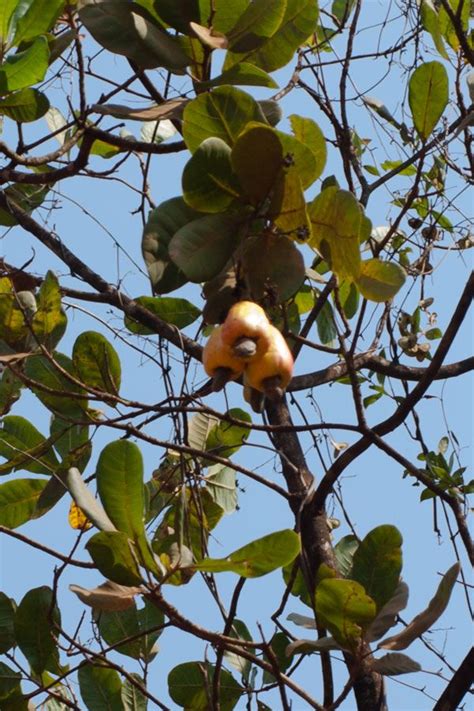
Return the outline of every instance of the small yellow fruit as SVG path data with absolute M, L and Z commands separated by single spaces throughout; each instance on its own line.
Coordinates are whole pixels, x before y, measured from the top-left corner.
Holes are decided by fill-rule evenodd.
M 222 337 L 222 326 L 217 326 L 212 332 L 203 350 L 203 365 L 206 372 L 210 377 L 214 378 L 222 373 L 223 370 L 228 370 L 228 375 L 227 380 L 232 380 L 236 379 L 242 374 L 245 364 L 243 360 L 233 354 L 232 348 L 223 342 Z
M 260 352 L 266 348 L 267 342 L 266 336 L 267 330 L 270 324 L 265 312 L 258 304 L 250 301 L 239 301 L 231 307 L 225 320 L 222 326 L 222 341 L 229 346 L 233 347 L 239 342 L 246 339 L 250 339 L 255 340 L 257 347 L 257 351 Z
M 266 336 L 269 346 L 262 355 L 247 364 L 245 372 L 245 381 L 247 385 L 263 393 L 272 400 L 282 396 L 292 377 L 294 363 L 292 355 L 284 338 L 278 329 L 269 324 L 266 331 Z

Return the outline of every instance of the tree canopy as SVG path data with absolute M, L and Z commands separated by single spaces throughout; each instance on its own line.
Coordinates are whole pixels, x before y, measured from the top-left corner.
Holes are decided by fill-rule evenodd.
M 301 709 L 370 711 L 406 707 L 439 711 L 466 707 L 474 666 L 468 635 L 470 605 L 467 565 L 474 562 L 474 550 L 467 523 L 468 497 L 474 489 L 466 464 L 472 421 L 472 358 L 467 331 L 474 281 L 469 269 L 473 172 L 474 74 L 473 12 L 470 0 L 271 0 L 3 0 L 0 9 L 0 219 L 3 253 L 0 263 L 0 528 L 4 558 L 0 597 L 0 708 L 9 711 L 190 709 Z

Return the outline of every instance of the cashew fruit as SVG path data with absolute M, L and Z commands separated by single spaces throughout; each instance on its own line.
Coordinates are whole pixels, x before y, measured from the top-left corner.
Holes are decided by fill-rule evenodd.
M 231 307 L 225 320 L 222 326 L 222 341 L 229 346 L 236 349 L 235 353 L 241 357 L 250 359 L 258 356 L 266 350 L 268 346 L 267 331 L 270 324 L 265 312 L 258 304 L 250 301 L 239 301 Z M 240 348 L 241 344 L 248 343 L 249 340 L 253 340 L 257 346 L 254 352 L 245 353 L 245 349 Z
M 269 324 L 266 331 L 266 338 L 269 346 L 261 356 L 252 360 L 246 365 L 245 374 L 245 384 L 263 393 L 271 399 L 278 399 L 282 396 L 292 377 L 294 361 L 285 339 L 277 328 Z
M 236 380 L 242 373 L 246 362 L 234 354 L 232 348 L 222 340 L 222 326 L 217 326 L 212 332 L 203 349 L 203 365 L 206 372 L 213 380 L 213 390 L 220 390 L 230 380 Z

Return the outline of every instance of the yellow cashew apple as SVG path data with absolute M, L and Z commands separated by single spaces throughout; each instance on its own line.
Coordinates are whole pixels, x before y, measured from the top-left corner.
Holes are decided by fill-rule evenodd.
M 212 332 L 203 349 L 203 365 L 206 372 L 213 380 L 213 390 L 220 390 L 228 381 L 236 379 L 242 374 L 245 364 L 243 360 L 234 354 L 231 347 L 223 342 L 222 337 L 222 326 L 217 326 Z
M 271 399 L 278 399 L 282 396 L 292 377 L 294 361 L 286 341 L 278 329 L 269 324 L 266 331 L 266 336 L 268 343 L 268 347 L 261 356 L 251 361 L 246 365 L 245 374 L 245 384 L 264 394 Z
M 258 304 L 250 301 L 239 301 L 231 307 L 222 326 L 222 341 L 233 349 L 235 354 L 242 358 L 249 360 L 260 356 L 268 347 L 267 331 L 270 324 L 265 312 Z M 252 348 L 252 340 L 255 344 Z

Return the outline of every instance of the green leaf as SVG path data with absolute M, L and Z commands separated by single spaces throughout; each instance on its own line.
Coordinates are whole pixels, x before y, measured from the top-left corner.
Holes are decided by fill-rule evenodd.
M 182 227 L 200 217 L 199 213 L 188 206 L 180 196 L 161 203 L 158 207 L 151 211 L 144 229 L 142 240 L 142 252 L 152 285 L 154 293 L 166 293 L 182 286 L 187 280 L 186 276 L 182 273 L 170 259 L 168 252 L 168 246 L 174 234 Z
M 352 566 L 354 555 L 359 545 L 359 540 L 354 535 L 350 534 L 343 537 L 334 547 L 334 551 L 337 567 L 340 574 L 344 577 L 349 577 Z
M 67 324 L 67 318 L 61 306 L 61 296 L 58 279 L 49 269 L 41 285 L 37 299 L 37 310 L 34 315 L 32 321 L 33 332 L 40 343 L 46 347 L 48 351 L 52 351 L 56 346 L 64 334 Z
M 233 167 L 244 192 L 253 204 L 258 204 L 269 197 L 276 186 L 282 170 L 284 153 L 282 143 L 276 130 L 263 124 L 251 123 L 238 137 L 232 150 L 231 158 Z
M 181 49 L 177 40 L 162 30 L 152 21 L 152 17 L 138 5 L 130 3 L 126 0 L 100 0 L 96 3 L 90 3 L 83 5 L 79 11 L 80 19 L 97 42 L 105 48 L 114 53 L 125 56 L 134 61 L 141 67 L 145 69 L 163 67 L 180 74 L 191 61 Z
M 337 642 L 345 649 L 356 649 L 364 631 L 374 619 L 376 612 L 376 605 L 372 598 L 367 595 L 363 587 L 355 581 L 330 578 L 324 578 L 316 588 L 315 603 L 316 614 L 322 625 L 327 628 Z
M 229 43 L 229 49 L 233 52 L 241 53 L 256 49 L 262 45 L 268 39 L 273 36 L 280 26 L 284 18 L 286 7 L 286 0 L 275 0 L 269 5 L 267 0 L 254 0 L 245 10 L 240 16 L 234 27 L 227 32 L 227 36 Z
M 89 554 L 99 570 L 106 578 L 122 585 L 131 586 L 141 585 L 143 580 L 140 574 L 137 562 L 137 552 L 132 552 L 133 543 L 127 534 L 119 531 L 101 531 L 90 538 L 86 545 Z
M 179 707 L 194 711 L 207 711 L 209 707 L 209 700 L 212 696 L 212 682 L 215 670 L 213 666 L 207 662 L 194 661 L 181 664 L 172 669 L 168 676 L 168 691 L 171 698 Z M 220 706 L 222 711 L 231 711 L 236 705 L 243 692 L 242 688 L 225 669 L 221 669 L 219 684 L 220 694 Z
M 271 99 L 266 99 L 262 100 L 259 100 L 258 103 L 263 113 L 266 120 L 270 125 L 270 126 L 275 127 L 281 120 L 283 116 L 283 112 L 280 105 L 278 101 Z
M 270 645 L 275 659 L 276 658 L 278 670 L 282 673 L 284 673 L 292 663 L 292 655 L 287 653 L 290 642 L 289 638 L 283 632 L 276 632 L 270 640 Z M 276 676 L 264 669 L 263 676 L 263 684 L 273 684 Z M 271 661 L 266 654 L 265 654 L 266 661 Z
M 184 168 L 182 178 L 183 197 L 186 203 L 195 210 L 212 213 L 222 212 L 239 196 L 240 187 L 232 169 L 230 154 L 231 150 L 227 143 L 218 137 L 210 137 L 203 141 L 192 156 Z
M 362 208 L 353 195 L 349 191 L 341 190 L 334 186 L 324 189 L 313 201 L 309 207 L 309 213 L 312 225 L 312 235 L 309 244 L 318 251 L 329 264 L 333 272 L 341 279 L 347 278 L 354 279 L 358 277 L 361 268 L 360 251 L 359 245 L 370 235 L 371 227 L 370 220 L 365 216 Z
M 183 137 L 189 150 L 194 153 L 202 142 L 207 138 L 212 137 L 220 138 L 232 147 L 237 137 L 249 122 L 254 121 L 265 123 L 264 115 L 257 101 L 249 94 L 240 89 L 229 86 L 215 88 L 212 92 L 204 92 L 186 105 L 183 116 Z
M 33 88 L 25 88 L 8 94 L 0 99 L 0 115 L 4 115 L 20 123 L 25 123 L 34 121 L 40 118 L 46 114 L 50 107 L 49 101 L 45 94 Z M 38 190 L 38 185 L 35 189 Z
M 392 597 L 399 581 L 402 565 L 402 558 L 401 547 L 403 539 L 397 528 L 390 525 L 381 525 L 370 531 L 360 544 L 354 554 L 352 570 L 349 576 L 364 586 L 367 593 L 376 603 L 378 612 Z
M 429 340 L 436 340 L 441 338 L 443 334 L 441 330 L 438 328 L 434 328 L 427 330 L 425 333 L 425 337 Z
M 50 186 L 24 185 L 14 183 L 4 190 L 7 198 L 15 203 L 29 214 L 37 207 L 42 204 L 50 189 Z M 6 210 L 0 209 L 0 225 L 10 226 L 18 224 L 16 219 L 9 213 Z
M 28 661 L 32 669 L 37 675 L 46 670 L 56 673 L 60 673 L 59 656 L 56 640 L 53 634 L 59 634 L 53 627 L 61 624 L 59 611 L 56 605 L 53 605 L 53 592 L 49 587 L 43 586 L 28 591 L 21 601 L 16 611 L 14 623 L 16 640 L 19 648 Z
M 209 0 L 159 0 L 161 1 L 152 3 L 156 13 L 159 18 L 166 23 L 183 34 L 189 34 L 190 30 L 189 25 L 190 22 L 195 22 L 199 24 L 203 24 L 207 21 L 210 11 L 210 4 Z M 141 0 L 140 4 L 146 5 Z
M 332 307 L 328 300 L 327 300 L 318 315 L 316 321 L 316 323 L 319 339 L 322 344 L 327 345 L 333 343 L 337 338 L 337 331 L 335 323 L 335 319 Z
M 354 7 L 356 0 L 333 0 L 331 11 L 332 14 L 344 25 L 347 21 Z
M 43 80 L 48 67 L 49 53 L 48 43 L 46 37 L 39 37 L 25 50 L 17 53 L 7 58 L 0 66 L 0 95 L 4 95 L 9 93 L 32 85 Z
M 12 45 L 17 46 L 21 43 L 26 43 L 47 32 L 52 29 L 64 6 L 66 0 L 27 0 L 27 2 L 18 2 L 16 11 L 12 19 L 12 23 L 14 26 L 14 35 Z
M 66 356 L 60 353 L 54 353 L 54 360 L 58 365 L 60 370 L 44 356 L 30 356 L 26 362 L 25 373 L 28 377 L 49 389 L 57 391 L 57 395 L 32 386 L 31 389 L 41 402 L 54 413 L 66 419 L 77 420 L 85 420 L 88 403 L 86 397 L 76 398 L 67 396 L 72 395 L 85 395 L 85 391 L 70 381 L 61 371 L 60 368 L 73 376 L 73 368 L 72 361 Z
M 421 671 L 422 669 L 420 664 L 406 655 L 399 653 L 388 653 L 382 657 L 374 660 L 371 668 L 376 672 L 383 675 L 392 676 Z
M 202 313 L 196 306 L 185 299 L 166 297 L 159 297 L 139 296 L 135 301 L 163 320 L 176 326 L 181 329 L 196 321 Z M 144 335 L 154 334 L 153 330 L 141 324 L 130 317 L 125 316 L 124 322 L 126 327 L 133 333 Z
M 356 286 L 352 281 L 348 280 L 340 283 L 339 288 L 339 299 L 344 312 L 347 319 L 351 319 L 357 312 L 359 304 L 359 291 Z
M 288 117 L 295 137 L 297 139 L 308 148 L 315 157 L 316 167 L 313 177 L 313 181 L 319 178 L 324 169 L 327 158 L 327 151 L 325 138 L 320 128 L 312 119 L 303 117 L 296 114 L 293 114 Z
M 213 278 L 222 270 L 237 247 L 239 242 L 238 229 L 243 219 L 242 215 L 218 214 L 204 216 L 187 224 L 176 232 L 169 245 L 169 255 L 190 281 L 199 283 Z
M 17 528 L 31 519 L 35 511 L 38 500 L 48 482 L 46 479 L 16 479 L 0 485 L 0 524 L 11 529 Z
M 14 601 L 2 592 L 0 592 L 0 654 L 4 654 L 16 644 L 14 626 L 15 605 Z
M 220 464 L 217 464 L 209 468 L 206 478 L 207 488 L 213 499 L 227 514 L 233 513 L 237 507 L 236 473 L 234 469 Z
M 12 405 L 19 399 L 23 385 L 21 380 L 14 375 L 9 369 L 5 369 L 0 379 L 0 416 L 7 414 L 11 409 Z
M 98 390 L 117 395 L 119 391 L 121 380 L 121 365 L 118 355 L 113 347 L 102 334 L 92 331 L 85 331 L 79 335 L 74 344 L 72 356 L 73 365 L 78 378 L 85 384 Z
M 137 659 L 141 659 L 141 642 L 136 605 L 134 604 L 125 610 L 113 611 L 97 611 L 95 615 L 97 625 L 100 636 L 105 641 L 107 645 L 114 646 L 114 651 L 132 658 Z M 136 638 L 128 642 L 128 637 L 134 637 Z
M 278 88 L 278 85 L 269 74 L 263 70 L 249 63 L 242 62 L 223 72 L 213 79 L 206 81 L 200 82 L 199 86 L 207 89 L 225 85 L 237 85 L 260 86 L 268 88 Z
M 0 699 L 2 702 L 2 707 L 6 709 L 6 700 L 11 696 L 18 696 L 21 692 L 20 684 L 22 679 L 21 673 L 14 670 L 10 667 L 2 662 L 0 662 Z
M 430 135 L 444 111 L 447 105 L 449 97 L 449 84 L 446 69 L 442 64 L 436 61 L 421 64 L 413 73 L 409 82 L 409 103 L 415 127 L 421 139 L 426 140 Z
M 293 242 L 285 236 L 268 232 L 246 239 L 242 255 L 242 263 L 245 276 L 253 298 L 258 301 L 271 289 L 274 294 L 275 302 L 280 303 L 284 302 L 295 294 L 301 286 L 305 277 L 304 261 L 300 252 Z
M 205 442 L 205 449 L 226 458 L 230 457 L 241 448 L 247 439 L 250 433 L 250 428 L 243 425 L 236 425 L 221 419 L 210 431 Z M 252 420 L 250 415 L 245 411 L 239 408 L 233 408 L 225 412 L 228 416 L 251 424 Z
M 88 711 L 123 711 L 124 709 L 121 699 L 122 684 L 118 672 L 105 666 L 93 665 L 89 663 L 79 667 L 78 678 L 81 696 L 84 703 Z
M 204 572 L 233 572 L 246 578 L 260 577 L 293 561 L 300 551 L 300 540 L 298 534 L 289 529 L 285 529 L 268 535 L 256 540 L 237 550 L 222 559 L 216 559 L 208 558 L 201 561 L 193 567 Z
M 9 38 L 11 21 L 18 3 L 18 0 L 4 0 L 0 5 L 0 48 L 3 55 Z
M 399 160 L 391 161 L 387 160 L 381 164 L 381 168 L 386 171 L 390 171 L 397 168 L 401 165 L 403 161 Z M 416 174 L 417 170 L 415 166 L 410 165 L 398 172 L 398 175 L 412 176 Z
M 271 72 L 284 66 L 291 60 L 297 48 L 304 43 L 307 39 L 316 29 L 318 14 L 318 5 L 312 0 L 288 0 L 286 4 L 286 10 L 280 25 L 277 30 L 269 39 L 256 49 L 242 52 L 228 52 L 224 65 L 224 70 L 242 61 L 250 62 L 260 67 L 266 71 Z
M 360 272 L 357 278 L 357 285 L 363 297 L 376 302 L 383 302 L 392 299 L 398 292 L 404 284 L 406 277 L 406 272 L 400 265 L 394 262 L 384 262 L 376 258 L 361 262 L 360 267 Z
M 147 698 L 136 686 L 132 684 L 128 677 L 124 681 L 121 693 L 121 698 L 124 711 L 147 711 Z M 144 681 L 137 673 L 130 673 L 130 676 L 144 688 L 146 686 Z
M 447 606 L 460 569 L 460 564 L 456 563 L 446 572 L 442 579 L 434 596 L 425 610 L 417 615 L 405 628 L 402 632 L 398 634 L 386 639 L 379 643 L 378 647 L 383 649 L 398 650 L 404 649 L 425 632 L 436 622 L 443 613 Z
M 448 59 L 448 55 L 445 48 L 442 36 L 438 13 L 434 5 L 432 0 L 421 0 L 420 13 L 421 20 L 424 28 L 426 30 L 431 34 L 436 49 L 443 58 Z
M 103 449 L 99 457 L 96 469 L 97 490 L 102 503 L 107 514 L 118 530 L 126 534 L 137 546 L 141 563 L 154 572 L 158 571 L 146 537 L 144 525 L 145 502 L 143 478 L 143 460 L 140 450 L 136 444 L 127 440 L 119 440 L 110 443 Z
M 20 469 L 38 474 L 51 474 L 60 465 L 52 449 L 51 443 L 27 420 L 20 416 L 11 415 L 3 418 L 3 426 L 0 430 L 0 455 L 6 459 L 8 463 L 1 466 L 0 473 L 8 473 Z

